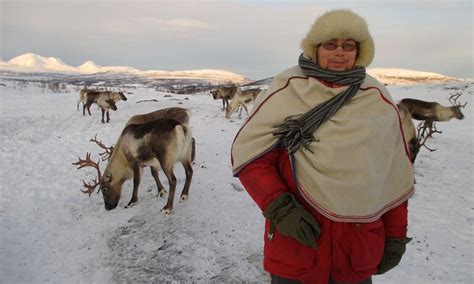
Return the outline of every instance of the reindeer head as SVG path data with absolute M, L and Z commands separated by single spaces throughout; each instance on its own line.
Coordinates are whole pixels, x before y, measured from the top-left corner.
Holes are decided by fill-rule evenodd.
M 217 94 L 218 96 L 219 90 L 213 90 L 209 92 L 213 95 L 213 99 L 215 100 L 218 99 Z
M 109 147 L 105 146 L 102 142 L 97 140 L 97 135 L 89 140 L 95 143 L 105 151 L 98 154 L 102 157 L 97 162 L 91 161 L 91 153 L 86 153 L 86 159 L 81 159 L 79 158 L 78 162 L 72 163 L 80 169 L 86 167 L 94 167 L 97 171 L 97 177 L 90 183 L 86 183 L 83 179 L 83 187 L 87 190 L 81 190 L 81 191 L 90 195 L 94 192 L 97 186 L 99 186 L 99 191 L 101 191 L 104 199 L 105 207 L 108 210 L 114 209 L 117 205 L 120 198 L 121 192 L 121 185 L 123 184 L 123 180 L 120 184 L 113 183 L 113 179 L 109 169 L 109 164 L 105 170 L 104 175 L 101 175 L 100 167 L 99 165 L 101 160 L 106 161 L 110 159 L 113 152 L 114 148 L 113 146 Z
M 121 92 L 118 92 L 118 94 L 123 101 L 127 101 L 127 97 L 125 96 L 123 92 L 119 91 Z
M 118 109 L 116 105 L 114 100 L 112 99 L 107 99 L 106 102 L 109 106 L 109 108 L 115 111 Z
M 123 152 L 119 150 L 114 150 L 112 154 L 109 159 L 100 183 L 100 190 L 102 194 L 104 201 L 104 205 L 106 210 L 111 210 L 116 208 L 120 200 L 122 192 L 122 187 L 125 181 L 133 177 L 133 170 L 129 167 L 125 157 L 124 158 Z
M 104 205 L 106 210 L 111 210 L 116 208 L 119 202 L 121 196 L 122 190 L 122 186 L 125 180 L 121 181 L 117 181 L 110 172 L 107 167 L 106 169 L 100 183 L 100 190 L 102 193 L 104 201 Z
M 454 117 L 461 120 L 464 119 L 464 116 L 462 112 L 461 113 L 461 108 L 463 108 L 467 105 L 467 101 L 463 104 L 457 101 L 458 99 L 462 94 L 463 93 L 457 93 L 455 94 L 454 94 L 449 97 L 449 101 L 452 105 L 450 108 L 450 109 L 453 113 L 453 117 Z

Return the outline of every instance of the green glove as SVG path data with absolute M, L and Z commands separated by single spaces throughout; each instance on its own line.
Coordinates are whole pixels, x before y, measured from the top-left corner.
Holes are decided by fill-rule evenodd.
M 406 245 L 413 239 L 411 238 L 399 239 L 391 238 L 387 238 L 385 242 L 385 247 L 383 256 L 381 262 L 378 267 L 376 274 L 382 274 L 390 270 L 399 264 L 404 253 L 406 249 Z
M 289 193 L 284 193 L 271 203 L 269 205 L 263 214 L 267 218 L 270 220 L 271 224 L 269 235 L 270 240 L 273 236 L 273 233 L 275 226 L 282 235 L 294 238 L 304 245 L 316 248 L 316 241 L 320 234 L 321 230 L 313 216 L 300 204 L 297 201 L 293 195 Z

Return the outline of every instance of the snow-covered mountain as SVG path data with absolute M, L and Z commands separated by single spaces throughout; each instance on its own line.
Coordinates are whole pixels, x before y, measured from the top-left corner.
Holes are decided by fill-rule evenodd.
M 250 80 L 244 76 L 229 71 L 208 69 L 183 71 L 174 71 L 152 70 L 143 71 L 132 67 L 124 66 L 114 66 L 104 67 L 99 65 L 92 61 L 88 61 L 77 67 L 69 66 L 61 60 L 53 57 L 44 57 L 31 53 L 27 53 L 6 61 L 0 60 L 0 71 L 5 71 L 25 73 L 59 73 L 81 75 L 91 75 L 104 73 L 130 75 L 155 79 L 171 79 L 184 80 L 189 79 L 207 81 L 211 83 L 223 83 L 232 82 L 236 84 L 244 84 L 249 82 Z M 383 83 L 391 85 L 401 85 L 421 83 L 437 83 L 463 81 L 462 80 L 435 73 L 403 69 L 385 68 L 376 68 L 372 69 L 368 69 L 368 73 L 378 79 Z
M 138 76 L 149 77 L 155 79 L 192 79 L 208 81 L 212 83 L 223 83 L 232 82 L 238 84 L 242 84 L 250 81 L 245 76 L 224 70 L 217 70 L 207 69 L 201 70 L 179 71 L 148 70 L 144 71 L 128 66 L 115 66 L 103 67 L 92 61 L 87 61 L 78 67 L 74 67 L 66 64 L 60 59 L 52 57 L 44 57 L 31 53 L 18 56 L 6 62 L 0 60 L 0 71 L 6 71 L 24 73 L 60 73 L 82 75 L 87 75 L 103 73 L 109 73 L 128 74 Z
M 86 62 L 79 66 L 78 69 L 80 73 L 87 74 L 91 74 L 103 72 L 103 68 L 92 61 L 86 61 Z
M 8 61 L 8 64 L 14 67 L 19 67 L 22 71 L 41 72 L 46 72 L 69 73 L 73 73 L 77 72 L 77 68 L 70 66 L 66 64 L 60 59 L 55 58 L 51 57 L 46 58 L 32 53 L 27 53 L 16 57 Z
M 437 73 L 417 71 L 405 69 L 385 68 L 374 68 L 366 70 L 368 73 L 380 81 L 385 84 L 394 85 L 403 85 L 422 83 L 431 83 L 458 82 L 463 80 L 455 78 L 445 76 Z

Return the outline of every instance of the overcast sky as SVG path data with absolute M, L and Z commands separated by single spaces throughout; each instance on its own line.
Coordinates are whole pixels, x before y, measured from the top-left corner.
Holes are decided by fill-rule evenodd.
M 296 0 L 276 1 L 248 1 L 148 0 L 119 1 L 105 0 L 68 0 L 56 1 L 34 0 L 0 0 L 1 24 L 1 58 L 7 61 L 19 55 L 30 52 L 43 56 L 60 58 L 67 64 L 77 67 L 89 59 L 102 66 L 129 66 L 144 70 L 171 70 L 222 69 L 238 73 L 253 79 L 270 77 L 291 66 L 296 65 L 300 50 L 300 42 L 316 18 L 326 11 L 338 8 L 349 8 L 365 18 L 376 44 L 375 60 L 368 68 L 401 68 L 438 73 L 459 78 L 473 78 L 473 5 L 471 0 L 423 1 L 419 0 L 399 1 L 300 1 Z

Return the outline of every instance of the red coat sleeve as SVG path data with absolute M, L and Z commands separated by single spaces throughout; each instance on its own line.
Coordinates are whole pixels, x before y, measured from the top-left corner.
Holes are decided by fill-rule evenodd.
M 248 193 L 260 208 L 264 212 L 268 205 L 281 194 L 287 191 L 287 188 L 278 170 L 278 163 L 281 150 L 279 146 L 276 146 L 270 151 L 245 166 L 239 173 L 239 178 L 242 184 Z
M 402 239 L 407 237 L 408 213 L 408 202 L 406 201 L 397 207 L 387 212 L 382 216 L 382 220 L 384 225 L 385 232 L 385 236 L 391 238 L 395 238 Z

